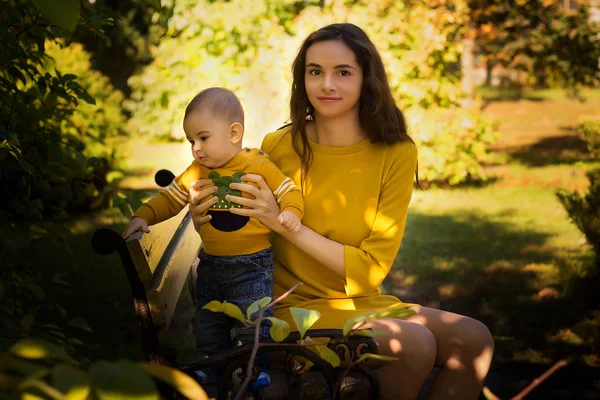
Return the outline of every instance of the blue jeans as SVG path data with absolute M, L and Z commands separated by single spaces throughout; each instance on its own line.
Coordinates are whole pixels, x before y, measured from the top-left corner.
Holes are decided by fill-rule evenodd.
M 254 342 L 255 330 L 254 326 L 246 327 L 241 322 L 222 313 L 201 309 L 212 300 L 225 301 L 237 305 L 245 317 L 247 308 L 255 301 L 264 297 L 273 297 L 273 256 L 271 247 L 253 254 L 238 256 L 215 256 L 206 254 L 202 249 L 199 254 L 200 262 L 197 268 L 197 282 L 196 289 L 197 295 L 195 311 L 195 325 L 196 347 L 199 353 L 210 356 L 232 349 L 231 329 L 235 328 L 235 339 L 245 344 Z M 260 337 L 269 337 L 269 324 L 262 323 L 260 330 Z M 264 313 L 264 317 L 272 316 L 273 312 L 270 308 Z

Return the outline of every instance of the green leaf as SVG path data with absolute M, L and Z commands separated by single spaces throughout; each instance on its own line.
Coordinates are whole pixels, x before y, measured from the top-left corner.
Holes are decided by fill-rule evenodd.
M 33 0 L 33 3 L 40 13 L 54 24 L 63 28 L 69 32 L 73 32 L 79 20 L 80 6 L 79 0 L 56 0 L 52 1 L 44 0 Z
M 85 101 L 87 103 L 92 105 L 96 105 L 96 101 L 95 98 L 90 95 L 87 91 L 83 90 L 82 90 L 77 93 L 78 97 Z
M 318 311 L 314 310 L 309 310 L 301 308 L 294 308 L 290 308 L 290 312 L 292 316 L 300 334 L 300 338 L 304 337 L 304 335 L 309 328 L 319 319 L 321 315 Z
M 138 366 L 155 378 L 167 383 L 185 397 L 185 398 L 199 400 L 209 400 L 208 396 L 198 383 L 188 375 L 180 371 L 170 367 L 158 364 L 142 363 L 137 363 Z
M 15 344 L 9 349 L 9 353 L 13 354 L 19 357 L 29 359 L 37 359 L 35 360 L 51 358 L 67 360 L 69 358 L 63 348 L 42 339 L 34 339 L 28 338 L 20 341 Z
M 23 285 L 23 286 L 28 288 L 36 297 L 39 300 L 45 300 L 45 293 L 43 289 L 38 285 L 34 283 L 27 283 Z
M 222 303 L 216 300 L 212 300 L 214 301 L 211 301 L 201 308 L 204 309 L 215 312 L 223 312 L 223 307 Z
M 0 370 L 8 370 L 12 371 L 11 373 L 17 372 L 18 374 L 30 377 L 34 376 L 40 378 L 45 376 L 50 373 L 50 369 L 40 365 L 36 362 L 35 364 L 25 360 L 11 356 L 5 353 L 6 354 L 0 354 Z
M 129 197 L 129 203 L 130 207 L 134 210 L 136 210 L 140 208 L 142 204 L 142 202 L 138 196 L 134 193 L 131 193 Z
M 412 310 L 408 308 L 392 308 L 392 309 L 379 312 L 371 315 L 370 320 L 374 320 L 388 318 L 397 318 L 401 319 L 416 315 L 416 311 Z
M 53 112 L 56 106 L 58 101 L 58 97 L 56 93 L 54 92 L 50 92 L 46 97 L 43 104 L 43 108 L 46 113 L 49 113 Z
M 21 394 L 20 398 L 23 400 L 43 400 L 48 398 L 58 400 L 64 400 L 65 398 L 62 393 L 57 390 L 44 381 L 36 378 L 30 378 L 22 381 L 18 385 L 17 389 Z M 40 397 L 39 395 L 41 392 L 44 396 Z M 33 393 L 28 391 L 32 389 Z
M 231 303 L 221 302 L 214 300 L 203 306 L 203 308 L 214 312 L 222 312 L 229 316 L 238 320 L 245 324 L 246 322 L 242 313 L 240 309 L 235 305 Z
M 131 208 L 128 203 L 127 203 L 120 201 L 117 205 L 121 213 L 124 217 L 131 218 L 132 214 L 133 216 L 133 210 L 132 212 Z
M 341 363 L 339 356 L 331 349 L 324 344 L 319 344 L 314 346 L 315 351 L 318 353 L 321 358 L 328 362 L 334 367 L 339 367 Z M 304 338 L 304 343 L 313 344 L 317 344 L 309 337 Z
M 361 325 L 365 322 L 368 321 L 369 316 L 374 313 L 367 313 L 363 314 L 360 314 L 353 317 L 347 320 L 346 321 L 343 328 L 343 336 L 348 336 L 353 327 L 357 326 L 357 324 Z
M 273 340 L 277 342 L 280 342 L 287 338 L 290 332 L 290 328 L 289 324 L 285 321 L 274 317 L 266 317 L 265 319 L 271 321 L 272 325 L 270 328 L 270 335 Z
M 487 400 L 501 400 L 486 386 L 483 389 L 483 394 Z
M 158 400 L 159 398 L 155 384 L 145 371 L 145 370 L 128 360 L 120 360 L 114 364 L 102 361 L 93 364 L 90 369 L 94 391 L 99 400 L 135 399 L 144 400 Z
M 87 321 L 84 319 L 79 317 L 69 321 L 68 324 L 69 326 L 79 328 L 87 332 L 92 332 L 92 330 L 89 325 Z
M 66 286 L 70 286 L 70 283 L 64 279 L 64 275 L 60 274 L 56 273 L 58 274 L 53 275 L 52 279 L 52 283 L 58 284 Z
M 351 330 L 348 335 L 348 337 L 357 336 L 366 337 L 370 337 L 375 338 L 373 337 L 381 336 L 386 334 L 386 332 L 381 330 L 363 329 L 358 329 L 354 330 Z
M 146 0 L 146 3 L 157 11 L 161 11 L 161 0 Z
M 88 373 L 77 369 L 69 365 L 61 364 L 53 368 L 52 375 L 52 382 L 53 386 L 65 394 L 65 399 L 70 400 L 83 400 L 87 399 L 91 389 L 90 384 L 90 378 Z
M 363 314 L 360 314 L 349 319 L 345 323 L 343 329 L 343 336 L 348 336 L 349 332 L 356 326 L 361 326 L 365 323 L 374 320 L 386 318 L 405 318 L 416 314 L 416 312 L 407 308 L 396 308 L 398 307 L 380 312 L 371 312 Z
M 246 322 L 242 313 L 239 307 L 231 303 L 224 303 L 223 308 L 223 312 L 227 315 L 240 321 L 245 324 Z
M 31 235 L 29 229 L 21 225 L 17 225 L 14 229 L 11 229 L 10 234 L 2 235 L 4 244 L 7 248 L 12 249 L 22 249 L 26 247 L 30 244 L 31 240 Z M 38 287 L 39 291 L 35 292 L 36 296 L 41 291 L 43 297 L 43 290 Z
M 7 393 L 13 393 L 15 388 L 21 383 L 23 378 L 17 377 L 13 374 L 5 374 L 0 371 L 0 391 L 5 393 L 5 398 L 9 398 Z
M 246 313 L 248 319 L 251 319 L 254 314 L 259 312 L 259 309 L 266 306 L 267 305 L 272 301 L 272 297 L 265 297 L 257 300 L 250 305 L 247 310 Z
M 76 162 L 77 162 L 80 169 L 84 170 L 87 166 L 87 160 L 83 153 L 79 151 L 76 151 L 75 154 Z
M 70 338 L 69 337 L 68 342 L 71 346 L 85 346 L 85 343 L 80 340 L 76 338 Z
M 99 161 L 97 157 L 92 156 L 87 159 L 87 165 L 90 166 L 94 166 L 98 165 Z
M 360 356 L 356 361 L 356 363 L 358 363 L 364 361 L 368 359 L 376 359 L 382 361 L 395 361 L 399 359 L 400 358 L 388 356 L 376 354 L 374 353 L 365 353 Z

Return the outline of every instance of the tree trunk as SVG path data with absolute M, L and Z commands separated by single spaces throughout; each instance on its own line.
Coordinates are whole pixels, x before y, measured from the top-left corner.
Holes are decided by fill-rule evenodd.
M 463 49 L 461 57 L 461 86 L 465 97 L 463 101 L 463 107 L 469 108 L 473 105 L 474 95 L 474 84 L 473 80 L 474 68 L 474 45 L 473 30 L 470 30 L 462 41 Z
M 494 65 L 489 59 L 486 59 L 486 76 L 485 85 L 487 86 L 491 86 L 492 84 L 492 77 Z

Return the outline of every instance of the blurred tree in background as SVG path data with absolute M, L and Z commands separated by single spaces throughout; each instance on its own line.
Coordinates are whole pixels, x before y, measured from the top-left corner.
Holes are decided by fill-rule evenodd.
M 166 31 L 167 22 L 172 14 L 172 7 L 162 6 L 160 0 L 97 0 L 88 5 L 96 15 L 105 15 L 110 17 L 112 23 L 99 31 L 88 29 L 78 29 L 71 40 L 84 44 L 85 49 L 91 54 L 92 67 L 110 78 L 112 85 L 129 97 L 130 89 L 127 83 L 128 78 L 153 59 L 153 50 L 159 43 Z
M 470 25 L 477 33 L 477 42 L 481 50 L 486 56 L 490 67 L 496 62 L 505 67 L 525 72 L 528 79 L 520 84 L 543 86 L 563 86 L 573 91 L 583 86 L 597 85 L 600 81 L 600 22 L 591 17 L 590 1 L 534 0 L 505 0 L 501 1 L 479 0 L 468 0 Z
M 129 80 L 133 92 L 125 105 L 132 115 L 127 130 L 161 139 L 179 139 L 183 137 L 182 126 L 183 111 L 191 98 L 202 89 L 211 86 L 224 86 L 236 91 L 245 106 L 247 117 L 247 139 L 251 145 L 258 146 L 264 134 L 282 125 L 288 118 L 291 65 L 302 40 L 311 32 L 328 23 L 347 21 L 361 26 L 378 46 L 387 67 L 393 92 L 398 102 L 407 112 L 414 136 L 421 151 L 420 164 L 423 178 L 428 181 L 444 181 L 454 184 L 471 179 L 486 179 L 480 164 L 486 159 L 487 147 L 496 139 L 492 127 L 475 110 L 461 110 L 458 103 L 462 95 L 459 83 L 460 73 L 457 63 L 460 56 L 460 38 L 464 31 L 464 22 L 469 10 L 462 1 L 450 4 L 443 1 L 332 1 L 322 7 L 315 3 L 284 0 L 265 0 L 249 3 L 241 0 L 223 1 L 203 1 L 182 0 L 168 4 L 173 6 L 173 15 L 169 20 L 167 33 L 156 50 L 154 61 Z M 232 18 L 234 14 L 244 18 Z

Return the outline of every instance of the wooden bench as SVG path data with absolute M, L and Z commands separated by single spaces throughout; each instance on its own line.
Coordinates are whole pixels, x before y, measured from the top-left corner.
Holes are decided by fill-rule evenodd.
M 173 320 L 174 313 L 187 279 L 191 277 L 189 288 L 193 286 L 201 240 L 194 228 L 189 211 L 186 207 L 178 216 L 151 227 L 149 235 L 139 232 L 124 240 L 118 232 L 108 228 L 99 228 L 92 237 L 92 247 L 99 254 L 106 255 L 118 252 L 132 291 L 135 311 L 141 328 L 143 351 L 150 362 L 170 365 L 192 375 L 195 370 L 210 366 L 218 366 L 224 370 L 223 377 L 218 387 L 217 399 L 225 399 L 230 391 L 236 371 L 245 371 L 253 345 L 239 346 L 222 355 L 184 364 L 175 362 L 176 355 L 161 346 L 158 334 L 168 330 Z M 282 354 L 283 370 L 288 380 L 284 388 L 275 393 L 264 394 L 261 398 L 280 399 L 340 398 L 375 399 L 379 398 L 379 382 L 375 371 L 360 365 L 346 379 L 359 377 L 359 384 L 339 395 L 344 370 L 335 368 L 308 349 L 295 345 L 299 337 L 298 332 L 293 332 L 283 343 L 265 342 L 259 349 L 259 354 L 265 352 Z M 341 340 L 341 330 L 310 330 L 306 333 L 312 338 L 322 337 L 336 339 L 330 347 L 339 354 L 361 354 L 365 352 L 376 352 L 376 344 L 371 338 L 353 337 Z M 167 186 L 175 176 L 168 171 L 160 170 L 154 178 L 160 186 Z M 316 390 L 315 372 L 325 379 L 325 392 Z M 313 363 L 309 374 L 299 367 L 299 360 Z

